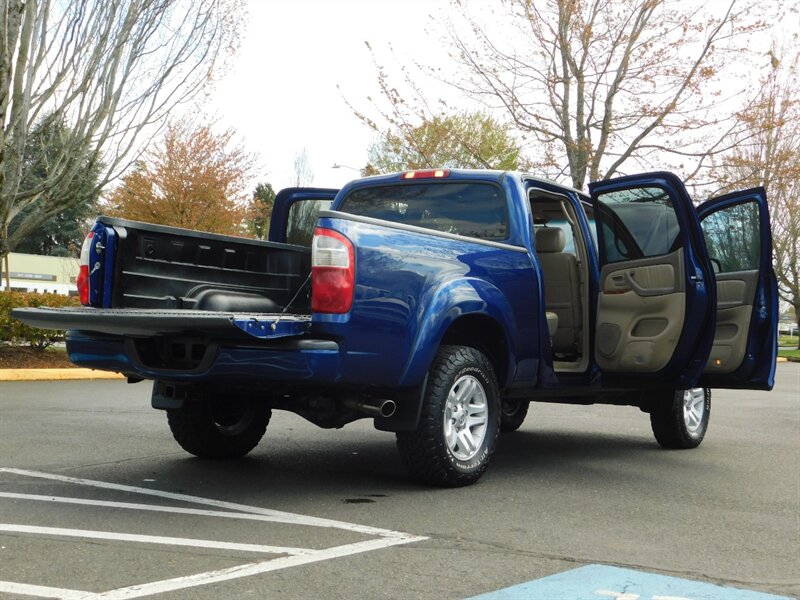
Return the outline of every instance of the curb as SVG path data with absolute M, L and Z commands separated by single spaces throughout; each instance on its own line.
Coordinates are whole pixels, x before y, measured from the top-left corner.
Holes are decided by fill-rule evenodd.
M 0 382 L 29 381 L 54 381 L 87 380 L 123 380 L 127 378 L 120 373 L 79 368 L 61 368 L 57 369 L 0 369 Z M 800 359 L 777 357 L 776 362 L 800 362 Z
M 125 379 L 124 375 L 115 372 L 101 371 L 91 369 L 75 368 L 59 368 L 55 369 L 0 369 L 0 381 L 4 382 L 17 381 L 56 381 L 79 380 L 106 380 Z

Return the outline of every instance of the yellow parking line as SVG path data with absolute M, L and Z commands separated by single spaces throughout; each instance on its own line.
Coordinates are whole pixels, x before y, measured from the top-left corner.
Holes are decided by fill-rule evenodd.
M 119 373 L 89 369 L 75 368 L 52 368 L 50 369 L 0 369 L 0 381 L 45 381 L 68 380 L 107 379 L 123 379 L 126 377 Z

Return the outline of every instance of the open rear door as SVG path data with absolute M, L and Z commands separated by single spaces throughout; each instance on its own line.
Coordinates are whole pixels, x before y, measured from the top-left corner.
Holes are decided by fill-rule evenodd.
M 599 246 L 600 274 L 594 348 L 595 360 L 602 372 L 604 385 L 631 387 L 666 386 L 675 389 L 695 387 L 707 362 L 713 336 L 716 297 L 711 264 L 706 253 L 698 216 L 682 182 L 670 173 L 658 172 L 595 182 L 589 186 L 594 204 Z
M 769 215 L 765 190 L 760 187 L 712 199 L 698 208 L 708 254 L 713 266 L 717 293 L 716 322 L 712 349 L 701 382 L 702 386 L 726 388 L 769 389 L 773 388 L 777 346 L 777 320 L 778 316 L 777 285 L 772 263 L 772 248 Z

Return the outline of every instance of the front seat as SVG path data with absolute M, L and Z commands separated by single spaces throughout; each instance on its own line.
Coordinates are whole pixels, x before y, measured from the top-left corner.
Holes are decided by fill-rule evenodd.
M 562 229 L 554 227 L 537 228 L 535 235 L 536 251 L 541 268 L 545 289 L 545 310 L 556 313 L 558 319 L 556 332 L 552 339 L 554 353 L 562 355 L 562 358 L 576 358 L 580 353 L 582 319 L 579 272 L 577 259 L 574 254 L 563 252 L 567 237 Z

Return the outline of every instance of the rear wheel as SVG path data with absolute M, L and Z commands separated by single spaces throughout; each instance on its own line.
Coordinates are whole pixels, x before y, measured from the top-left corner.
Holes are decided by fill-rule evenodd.
M 398 449 L 410 473 L 416 478 L 429 484 L 451 487 L 468 485 L 477 481 L 486 469 L 494 449 L 500 421 L 500 405 L 497 381 L 491 364 L 485 355 L 474 348 L 463 346 L 443 346 L 439 351 L 430 370 L 419 426 L 412 432 L 398 432 L 397 437 Z
M 234 458 L 244 456 L 257 445 L 263 436 L 271 416 L 271 410 L 263 403 L 249 399 L 216 395 L 208 399 L 186 402 L 182 408 L 167 411 L 168 422 L 175 440 L 188 452 L 202 458 Z
M 693 388 L 673 391 L 666 397 L 658 399 L 650 414 L 651 426 L 656 440 L 662 447 L 672 449 L 690 449 L 699 446 L 705 436 L 709 423 L 711 406 L 711 393 L 709 388 Z
M 500 422 L 500 432 L 515 432 L 523 423 L 528 413 L 530 401 L 522 399 L 512 399 L 504 398 L 501 403 Z

